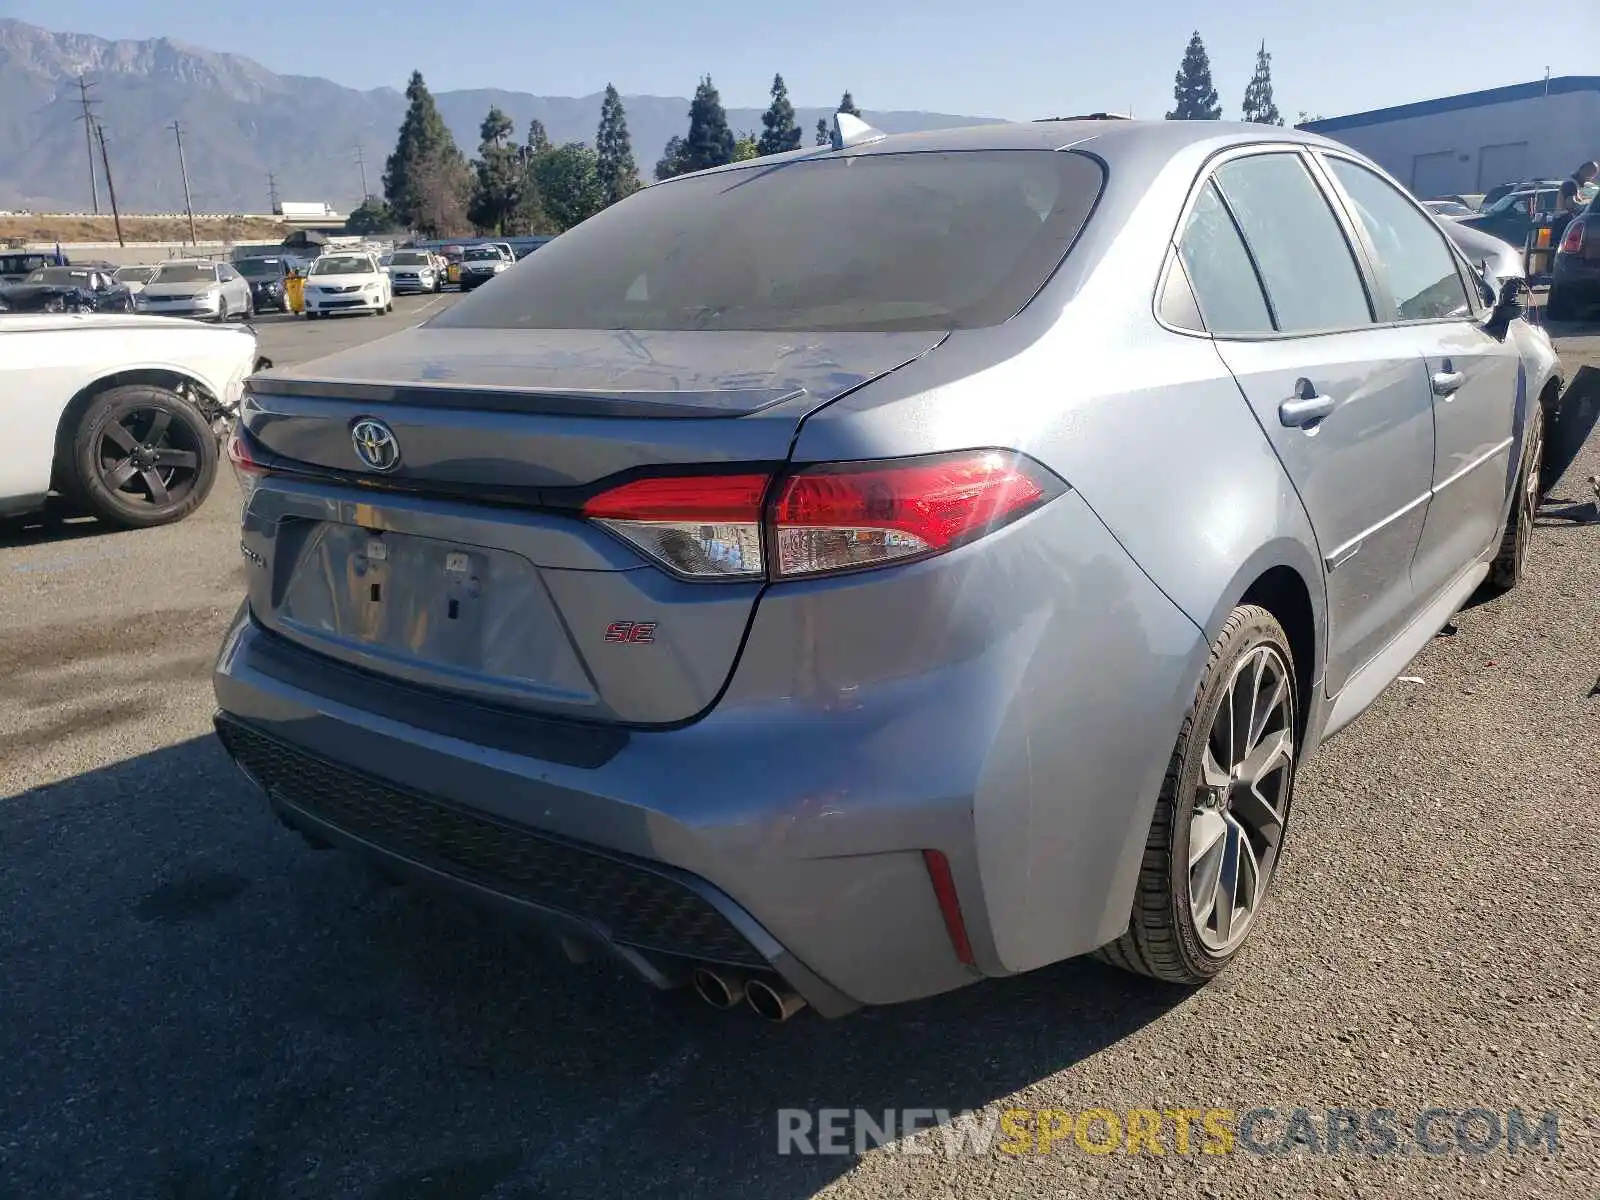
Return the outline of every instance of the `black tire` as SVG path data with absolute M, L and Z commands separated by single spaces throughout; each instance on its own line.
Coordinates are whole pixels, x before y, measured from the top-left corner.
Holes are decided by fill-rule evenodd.
M 1122 969 L 1172 983 L 1194 986 L 1205 983 L 1227 966 L 1244 942 L 1274 877 L 1292 801 L 1293 782 L 1298 763 L 1296 670 L 1288 638 L 1279 621 L 1266 609 L 1247 604 L 1234 609 L 1212 647 L 1207 670 L 1180 731 L 1162 785 L 1143 858 L 1128 932 L 1097 952 L 1102 959 Z M 1202 765 L 1211 733 L 1238 665 L 1265 646 L 1275 652 L 1285 668 L 1290 752 L 1280 803 L 1282 817 L 1267 874 L 1256 895 L 1256 906 L 1238 944 L 1219 954 L 1202 944 L 1191 909 L 1189 854 L 1191 823 L 1200 806 Z
M 1501 594 L 1511 591 L 1523 581 L 1526 573 L 1526 559 L 1543 490 L 1543 475 L 1546 416 L 1543 403 L 1536 399 L 1530 409 L 1523 441 L 1523 460 L 1517 476 L 1514 495 L 1502 537 L 1500 549 L 1491 566 L 1487 584 L 1492 591 Z
M 1552 286 L 1547 296 L 1545 315 L 1548 320 L 1565 322 L 1575 319 L 1577 315 L 1577 306 L 1569 290 L 1558 286 Z
M 130 385 L 109 389 L 91 398 L 74 425 L 64 428 L 57 454 L 66 493 L 103 522 L 120 528 L 147 528 L 171 523 L 185 518 L 203 503 L 214 484 L 218 465 L 217 438 L 204 416 L 190 403 L 169 390 L 151 385 Z

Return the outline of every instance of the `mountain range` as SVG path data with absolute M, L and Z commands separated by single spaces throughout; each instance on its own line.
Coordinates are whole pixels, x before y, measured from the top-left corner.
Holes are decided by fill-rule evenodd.
M 0 19 L 0 209 L 89 211 L 89 166 L 78 78 L 87 75 L 95 118 L 104 126 L 119 206 L 125 211 L 182 211 L 184 200 L 173 122 L 179 122 L 195 211 L 268 212 L 273 175 L 278 200 L 327 202 L 342 212 L 360 200 L 364 159 L 367 190 L 380 193 L 384 160 L 391 150 L 407 104 L 399 89 L 355 90 L 323 78 L 276 74 L 248 58 L 199 48 L 166 38 L 112 41 L 84 34 L 53 32 L 14 20 Z M 497 88 L 436 92 L 438 108 L 464 153 L 475 152 L 479 124 L 492 104 L 514 119 L 519 139 L 538 118 L 555 142 L 594 141 L 602 95 L 553 98 Z M 636 161 L 647 179 L 669 138 L 687 131 L 687 98 L 623 94 Z M 906 132 L 982 123 L 992 118 L 923 112 L 870 110 L 866 119 L 888 132 Z M 728 108 L 729 125 L 737 132 L 761 129 L 761 108 Z M 805 107 L 795 111 L 807 145 L 818 118 L 831 116 L 831 109 Z M 101 211 L 109 211 L 97 145 L 95 153 Z

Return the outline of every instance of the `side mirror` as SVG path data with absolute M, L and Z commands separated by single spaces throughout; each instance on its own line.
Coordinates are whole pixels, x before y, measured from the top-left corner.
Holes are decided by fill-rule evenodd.
M 1526 315 L 1527 307 L 1524 297 L 1525 283 L 1522 279 L 1508 279 L 1501 283 L 1495 305 L 1484 326 L 1485 330 L 1498 339 L 1504 340 L 1511 322 Z

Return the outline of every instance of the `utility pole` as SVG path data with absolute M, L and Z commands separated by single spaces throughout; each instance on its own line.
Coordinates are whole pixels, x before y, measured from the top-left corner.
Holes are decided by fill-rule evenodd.
M 277 186 L 275 173 L 268 171 L 269 197 L 270 212 L 277 213 L 279 208 L 279 194 Z
M 369 194 L 364 158 L 364 149 L 358 144 L 355 148 L 355 160 L 360 170 L 362 185 L 362 191 L 361 202 L 364 204 Z
M 182 139 L 180 122 L 175 120 L 170 127 L 175 133 L 180 164 L 180 170 L 183 183 L 191 243 L 198 246 L 198 242 Z
M 89 90 L 98 84 L 88 82 L 84 73 L 78 75 L 82 113 L 77 119 L 84 123 L 90 176 L 93 213 L 99 215 L 98 196 L 94 148 L 94 129 L 95 123 L 92 111 L 92 104 L 97 103 L 89 98 Z
M 108 193 L 113 214 L 119 247 L 125 245 L 110 167 L 104 125 L 96 121 L 95 131 L 99 141 L 103 166 L 105 171 Z

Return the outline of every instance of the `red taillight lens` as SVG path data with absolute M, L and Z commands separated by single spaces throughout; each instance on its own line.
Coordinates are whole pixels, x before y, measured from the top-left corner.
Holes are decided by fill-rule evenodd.
M 762 474 L 639 479 L 593 497 L 583 506 L 583 515 L 607 527 L 653 559 L 677 573 L 694 578 L 758 577 L 764 574 L 761 531 L 762 503 L 771 478 Z
M 1583 247 L 1586 221 L 1582 218 L 1574 218 L 1568 223 L 1558 253 L 1571 254 L 1579 253 Z
M 684 476 L 635 480 L 600 494 L 584 504 L 583 513 L 677 574 L 692 578 L 795 578 L 883 565 L 946 551 L 1009 523 L 1066 490 L 1064 484 L 1034 461 L 1011 451 L 982 450 L 907 460 L 830 464 L 806 468 L 784 480 L 772 505 L 764 505 L 772 477 L 760 474 Z M 769 565 L 763 554 L 763 525 L 777 556 Z
M 1004 525 L 1056 495 L 1061 484 L 1036 464 L 1016 453 L 988 450 L 906 462 L 841 464 L 808 469 L 786 481 L 772 517 L 776 540 L 775 576 L 797 576 L 879 565 L 945 550 Z
M 268 469 L 252 453 L 251 441 L 241 425 L 236 422 L 227 444 L 227 456 L 234 470 L 241 489 L 243 505 L 247 507 L 259 483 L 268 473 Z

